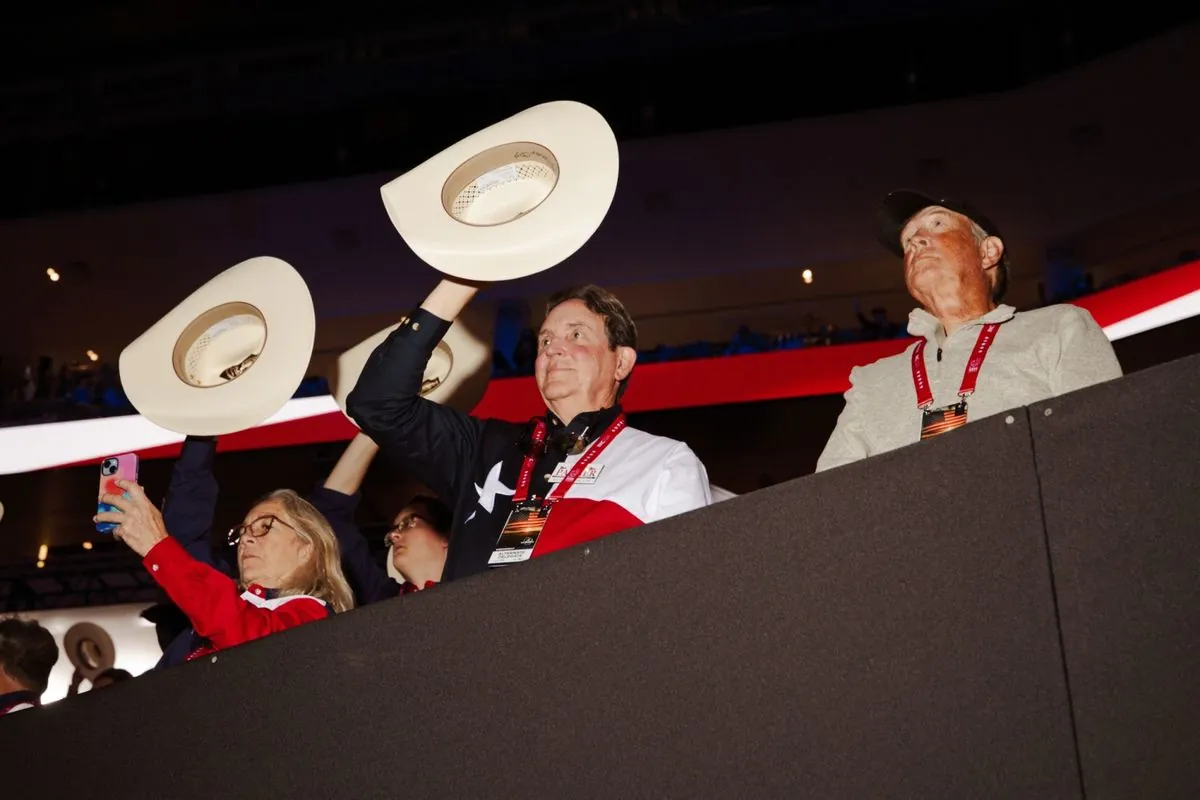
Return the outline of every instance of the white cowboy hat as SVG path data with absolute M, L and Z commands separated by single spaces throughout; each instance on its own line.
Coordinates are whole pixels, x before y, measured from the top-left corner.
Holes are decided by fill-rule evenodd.
M 284 406 L 304 379 L 311 357 L 315 335 L 315 314 L 309 289 L 301 277 L 288 263 L 268 256 L 243 261 L 210 280 L 124 349 L 118 367 L 124 392 L 141 415 L 161 427 L 182 435 L 224 435 L 258 425 Z
M 569 257 L 587 242 L 605 218 L 616 191 L 619 161 L 617 142 L 611 129 L 599 112 L 579 102 L 561 101 L 537 105 L 467 137 L 382 187 L 383 201 L 394 227 L 417 256 L 442 273 L 467 280 L 494 281 L 514 279 L 549 269 Z
M 421 395 L 431 401 L 469 413 L 476 407 L 484 395 L 491 374 L 493 358 L 493 333 L 491 320 L 484 315 L 466 310 L 456 319 L 435 349 L 425 370 Z M 340 355 L 327 377 L 335 401 L 345 414 L 347 397 L 355 385 L 370 355 L 403 320 L 377 332 Z
M 91 622 L 80 622 L 71 626 L 64 635 L 63 650 L 74 667 L 90 682 L 103 671 L 112 667 L 115 662 L 115 646 L 110 635 L 101 627 Z

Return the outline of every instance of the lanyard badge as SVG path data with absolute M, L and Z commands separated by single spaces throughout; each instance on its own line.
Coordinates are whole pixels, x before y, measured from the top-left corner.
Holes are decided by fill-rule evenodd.
M 553 506 L 553 501 L 533 499 L 515 503 L 488 562 L 489 566 L 501 566 L 525 561 L 532 557 L 533 551 L 539 536 L 547 521 Z
M 531 452 L 525 456 L 512 501 L 512 509 L 498 539 L 488 562 L 489 566 L 502 566 L 525 561 L 532 557 L 537 542 L 554 506 L 627 424 L 624 414 L 618 416 L 604 433 L 584 452 L 582 456 L 545 498 L 530 497 L 530 487 L 533 470 L 543 450 L 546 436 L 546 427 L 544 421 L 539 420 L 533 434 Z
M 932 408 L 934 400 L 923 358 L 926 340 L 922 339 L 913 350 L 912 359 L 913 382 L 917 397 L 917 404 L 922 412 L 920 440 L 929 439 L 960 427 L 967 422 L 967 400 L 975 391 L 980 369 L 1000 327 L 999 323 L 991 323 L 983 326 L 966 367 L 959 391 L 959 402 L 939 409 Z
M 923 409 L 920 439 L 924 440 L 937 436 L 964 425 L 967 421 L 966 404 L 965 400 L 956 404 L 939 409 Z

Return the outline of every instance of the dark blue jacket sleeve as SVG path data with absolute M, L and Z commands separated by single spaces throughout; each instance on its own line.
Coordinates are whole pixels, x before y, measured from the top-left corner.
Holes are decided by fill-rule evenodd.
M 195 633 L 194 629 L 190 628 L 176 636 L 168 645 L 159 661 L 155 664 L 155 669 L 162 669 L 184 663 L 189 655 L 203 644 L 203 640 Z
M 174 465 L 167 494 L 163 504 L 162 512 L 166 529 L 185 549 L 196 560 L 215 567 L 227 574 L 232 574 L 229 566 L 223 559 L 213 556 L 212 535 L 219 489 L 213 471 L 217 443 L 215 438 L 188 437 L 185 441 L 180 455 Z
M 377 443 L 385 456 L 426 484 L 440 498 L 458 498 L 464 481 L 468 480 L 484 422 L 462 412 L 425 399 L 421 395 L 424 372 L 434 349 L 452 324 L 419 308 L 371 354 L 355 387 L 347 397 L 347 412 L 367 436 Z
M 213 472 L 217 443 L 213 437 L 188 437 L 173 468 L 167 494 L 162 507 L 165 528 L 185 549 L 195 559 L 231 575 L 230 567 L 224 560 L 214 556 L 212 545 L 212 532 L 218 495 L 218 487 Z M 177 635 L 167 647 L 155 668 L 163 668 L 181 663 L 202 642 L 191 628 Z
M 310 495 L 310 501 L 328 520 L 338 540 L 343 570 L 353 590 L 359 606 L 397 597 L 400 592 L 400 585 L 389 576 L 384 568 L 377 564 L 371 557 L 368 542 L 354 522 L 354 516 L 361 494 L 347 495 L 320 485 Z

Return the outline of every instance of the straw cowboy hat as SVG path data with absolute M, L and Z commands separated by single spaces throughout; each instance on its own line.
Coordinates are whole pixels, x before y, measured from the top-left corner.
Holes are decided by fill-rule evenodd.
M 491 373 L 493 358 L 493 322 L 487 315 L 468 309 L 459 315 L 435 349 L 425 370 L 421 395 L 431 401 L 470 413 L 484 396 Z M 343 353 L 326 373 L 334 399 L 345 414 L 346 398 L 354 387 L 370 355 L 404 319 L 379 331 Z
M 115 662 L 115 646 L 109 634 L 101 627 L 93 623 L 81 622 L 68 628 L 63 641 L 63 650 L 74 667 L 88 680 L 92 680 L 103 671 L 112 667 Z
M 299 274 L 288 263 L 272 257 L 258 257 L 237 264 L 208 281 L 135 340 L 120 354 L 119 371 L 124 392 L 140 414 L 160 427 L 184 435 L 222 435 L 254 427 L 281 409 L 295 392 L 305 376 L 312 353 L 315 335 L 315 313 L 309 289 Z
M 413 252 L 426 263 L 445 274 L 471 281 L 502 281 L 526 276 L 551 268 L 575 253 L 595 233 L 608 211 L 616 190 L 619 162 L 616 138 L 604 118 L 595 110 L 579 102 L 561 101 L 537 105 L 469 136 L 382 187 L 381 194 L 391 221 Z

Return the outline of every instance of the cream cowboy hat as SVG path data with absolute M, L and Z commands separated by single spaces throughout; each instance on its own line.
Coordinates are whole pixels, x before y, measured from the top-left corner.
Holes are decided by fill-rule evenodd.
M 436 347 L 425 370 L 421 396 L 434 402 L 469 413 L 478 405 L 486 390 L 491 373 L 493 358 L 493 321 L 483 314 L 468 309 L 461 313 Z M 370 355 L 403 320 L 377 332 L 340 355 L 327 374 L 331 392 L 337 404 L 345 414 L 347 397 L 355 385 Z
M 608 212 L 616 190 L 619 162 L 617 142 L 609 125 L 597 111 L 579 102 L 561 101 L 537 105 L 470 136 L 381 187 L 383 201 L 393 225 L 416 255 L 439 272 L 467 280 L 498 281 L 523 277 L 551 268 L 579 250 L 595 232 Z
M 115 646 L 109 634 L 101 627 L 93 623 L 81 622 L 68 628 L 63 641 L 63 649 L 71 663 L 85 678 L 91 681 L 102 672 L 115 664 Z
M 241 262 L 211 279 L 125 348 L 119 359 L 120 380 L 128 399 L 143 417 L 167 430 L 184 435 L 222 435 L 254 427 L 283 407 L 303 380 L 311 358 L 315 335 L 315 312 L 307 284 L 290 265 L 276 258 L 260 257 Z

